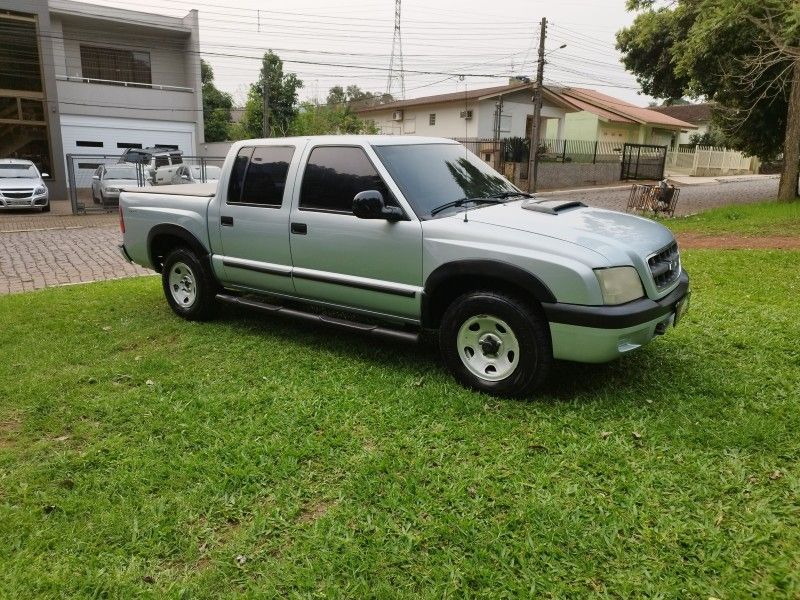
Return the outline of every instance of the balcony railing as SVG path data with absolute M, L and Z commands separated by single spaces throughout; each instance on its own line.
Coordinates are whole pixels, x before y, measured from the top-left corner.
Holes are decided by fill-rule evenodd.
M 144 88 L 156 90 L 167 91 L 187 92 L 192 93 L 195 89 L 188 87 L 157 84 L 153 84 L 112 80 L 93 78 L 78 76 L 56 75 L 56 79 L 64 81 L 88 83 L 95 83 L 128 87 Z

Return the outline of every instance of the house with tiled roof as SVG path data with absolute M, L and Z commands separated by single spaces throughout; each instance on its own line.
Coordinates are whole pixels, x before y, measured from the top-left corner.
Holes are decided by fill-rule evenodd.
M 693 124 L 697 129 L 693 131 L 682 133 L 678 140 L 679 144 L 690 144 L 690 136 L 694 134 L 703 135 L 707 133 L 712 129 L 711 122 L 712 103 L 700 103 L 698 104 L 687 104 L 653 107 L 652 110 L 689 123 Z
M 421 97 L 354 109 L 360 118 L 373 121 L 383 134 L 405 134 L 459 138 L 497 138 L 526 137 L 530 135 L 533 111 L 533 94 L 534 84 L 526 81 L 512 80 L 508 85 L 461 90 L 450 93 Z M 543 129 L 551 124 L 555 137 L 564 132 L 566 114 L 579 110 L 570 102 L 553 93 L 550 89 L 545 89 L 541 115 Z
M 673 147 L 680 143 L 681 135 L 696 131 L 698 126 L 662 112 L 639 106 L 591 89 L 566 87 L 549 87 L 550 91 L 563 101 L 572 105 L 577 110 L 566 113 L 563 137 L 569 139 L 609 142 L 665 145 Z M 557 137 L 558 132 L 551 124 L 547 131 L 547 138 Z

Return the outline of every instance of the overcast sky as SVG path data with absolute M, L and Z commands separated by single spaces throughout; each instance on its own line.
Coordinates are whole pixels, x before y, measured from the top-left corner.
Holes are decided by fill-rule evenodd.
M 549 53 L 544 77 L 547 83 L 590 87 L 645 107 L 651 98 L 639 94 L 635 79 L 622 68 L 614 44 L 614 32 L 632 21 L 633 15 L 625 11 L 624 0 L 402 0 L 402 43 L 407 98 L 503 84 L 510 74 L 534 76 L 540 19 L 545 16 L 550 23 L 545 44 Z M 343 0 L 339 2 L 320 0 L 294 0 L 290 2 L 239 0 L 227 7 L 225 0 L 173 0 L 167 5 L 157 0 L 138 0 L 134 4 L 117 0 L 88 0 L 95 3 L 183 17 L 192 7 L 200 11 L 201 52 L 214 68 L 218 87 L 234 94 L 238 104 L 243 101 L 249 84 L 256 78 L 264 49 L 272 48 L 285 60 L 285 70 L 297 73 L 304 83 L 300 98 L 324 100 L 330 86 L 356 84 L 366 90 L 385 92 L 393 36 L 394 0 Z M 392 92 L 397 98 L 401 94 L 395 83 Z M 461 82 L 457 72 L 468 75 Z

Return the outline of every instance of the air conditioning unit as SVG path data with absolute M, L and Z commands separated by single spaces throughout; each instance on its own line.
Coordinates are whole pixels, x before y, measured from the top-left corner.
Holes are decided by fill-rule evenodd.
M 394 121 L 402 121 L 403 119 L 403 110 L 396 110 L 393 112 L 392 119 Z
M 473 115 L 473 110 L 469 109 L 471 110 L 465 110 L 460 112 L 460 117 L 467 120 L 472 119 Z

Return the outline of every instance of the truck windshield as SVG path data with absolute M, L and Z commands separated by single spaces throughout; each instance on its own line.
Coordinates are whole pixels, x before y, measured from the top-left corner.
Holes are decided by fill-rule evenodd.
M 450 214 L 461 205 L 456 202 L 464 199 L 512 197 L 520 192 L 486 163 L 459 144 L 421 144 L 374 146 L 374 150 L 420 219 L 429 219 L 435 216 Z M 454 203 L 450 210 L 433 210 L 449 203 Z M 490 204 L 470 204 L 476 207 Z

